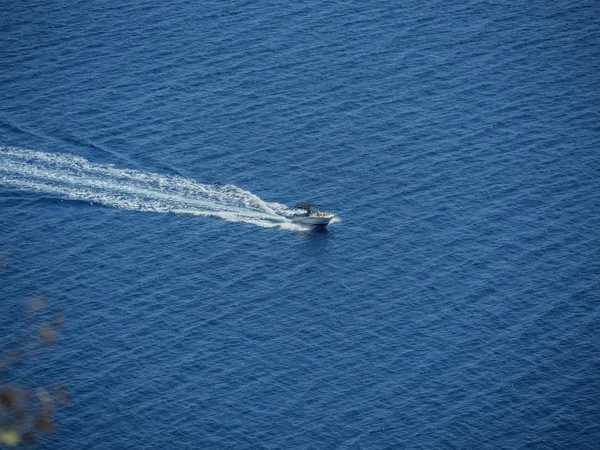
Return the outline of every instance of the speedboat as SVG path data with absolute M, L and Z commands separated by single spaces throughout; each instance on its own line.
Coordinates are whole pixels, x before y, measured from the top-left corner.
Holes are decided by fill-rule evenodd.
M 333 213 L 316 211 L 311 211 L 311 208 L 315 207 L 319 207 L 320 205 L 312 203 L 301 203 L 295 206 L 296 209 L 303 209 L 307 212 L 296 215 L 292 220 L 293 223 L 310 226 L 327 226 L 331 220 L 335 217 Z

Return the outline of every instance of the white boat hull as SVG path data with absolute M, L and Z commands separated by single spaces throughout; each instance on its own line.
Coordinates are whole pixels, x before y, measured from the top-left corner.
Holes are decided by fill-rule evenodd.
M 312 214 L 308 216 L 302 216 L 294 217 L 292 220 L 293 223 L 309 226 L 327 226 L 334 216 L 333 214 L 321 215 L 314 215 Z

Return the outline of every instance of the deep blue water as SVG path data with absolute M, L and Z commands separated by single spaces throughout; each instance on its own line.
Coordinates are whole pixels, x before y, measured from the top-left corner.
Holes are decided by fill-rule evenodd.
M 41 440 L 40 448 L 342 449 L 479 448 L 593 449 L 600 443 L 600 5 L 597 1 L 518 1 L 506 4 L 484 1 L 325 2 L 169 1 L 101 1 L 3 2 L 0 26 L 0 350 L 14 345 L 26 300 L 41 293 L 66 317 L 60 343 L 51 351 L 0 374 L 0 380 L 31 387 L 65 383 L 70 393 L 70 405 L 57 413 L 56 433 Z M 315 200 L 340 218 L 322 231 L 299 229 L 285 220 L 286 206 Z

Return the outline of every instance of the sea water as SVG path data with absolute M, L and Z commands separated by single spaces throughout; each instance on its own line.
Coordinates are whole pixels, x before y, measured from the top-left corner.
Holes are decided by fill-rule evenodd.
M 58 344 L 0 373 L 0 382 L 32 388 L 66 385 L 69 403 L 56 411 L 55 434 L 40 437 L 39 448 L 349 449 L 416 448 L 597 448 L 600 437 L 600 309 L 600 4 L 593 1 L 343 2 L 119 2 L 104 0 L 94 2 L 32 1 L 7 4 L 3 7 L 0 83 L 0 350 L 12 349 L 36 320 L 23 311 L 30 298 L 40 294 L 65 317 Z M 337 216 L 326 229 L 313 229 L 291 224 L 294 204 L 313 201 Z

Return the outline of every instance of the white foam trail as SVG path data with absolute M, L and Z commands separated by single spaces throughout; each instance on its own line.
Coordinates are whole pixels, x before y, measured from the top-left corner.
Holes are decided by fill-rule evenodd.
M 218 185 L 202 184 L 180 176 L 154 174 L 94 163 L 76 155 L 47 153 L 17 148 L 0 147 L 0 186 L 55 195 L 59 197 L 85 201 L 128 210 L 211 216 L 234 222 L 243 222 L 265 227 L 276 227 L 297 231 L 306 231 L 305 227 L 294 224 L 285 215 L 293 215 L 293 210 L 279 203 L 266 203 L 257 196 L 234 185 Z

